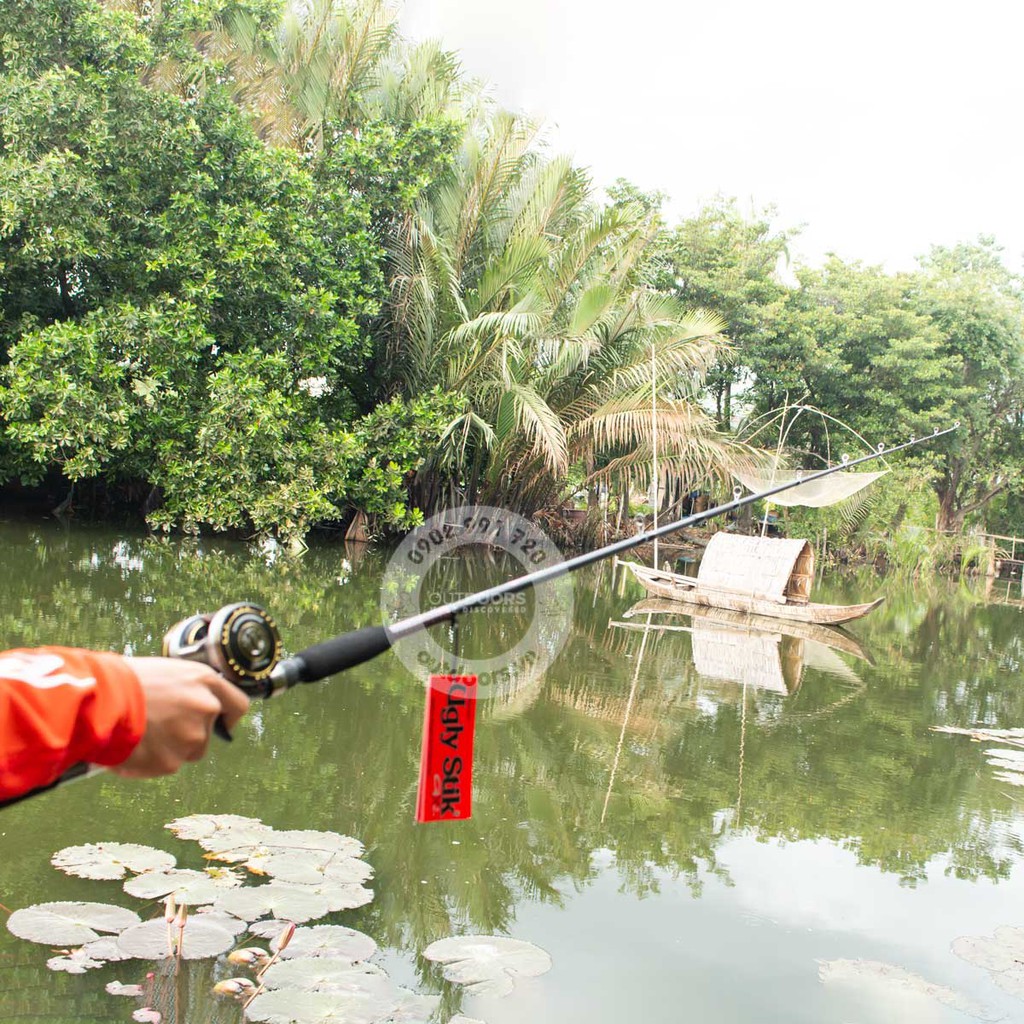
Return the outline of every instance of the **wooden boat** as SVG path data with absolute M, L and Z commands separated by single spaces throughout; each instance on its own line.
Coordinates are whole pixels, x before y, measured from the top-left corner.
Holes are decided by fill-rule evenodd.
M 695 606 L 719 608 L 791 621 L 833 625 L 861 618 L 882 603 L 882 597 L 866 604 L 848 605 L 829 605 L 810 602 L 810 592 L 814 574 L 814 557 L 810 544 L 805 540 L 742 536 L 720 532 L 711 539 L 701 561 L 697 577 L 692 577 L 631 562 L 615 562 L 628 568 L 650 595 Z
M 720 608 L 691 605 L 659 598 L 646 598 L 621 614 L 624 619 L 631 619 L 646 614 L 661 616 L 687 616 L 695 623 L 699 621 L 718 624 L 742 631 L 774 631 L 783 635 L 811 641 L 818 645 L 847 654 L 874 665 L 874 657 L 859 639 L 840 627 L 813 623 L 764 617 Z

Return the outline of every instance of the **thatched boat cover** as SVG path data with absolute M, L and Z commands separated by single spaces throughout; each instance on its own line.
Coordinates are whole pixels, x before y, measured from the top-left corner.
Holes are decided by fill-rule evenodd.
M 697 575 L 698 591 L 726 590 L 780 603 L 805 603 L 809 600 L 814 570 L 813 550 L 807 540 L 742 536 L 719 531 L 712 537 L 702 557 Z

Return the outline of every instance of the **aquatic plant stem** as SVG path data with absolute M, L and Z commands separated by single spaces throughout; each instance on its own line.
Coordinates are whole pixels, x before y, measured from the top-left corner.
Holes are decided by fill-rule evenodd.
M 295 922 L 289 922 L 281 934 L 278 946 L 270 960 L 256 975 L 259 985 L 249 998 L 242 1006 L 246 1009 L 252 1001 L 256 998 L 265 987 L 262 979 L 266 973 L 273 965 L 290 942 L 296 927 Z

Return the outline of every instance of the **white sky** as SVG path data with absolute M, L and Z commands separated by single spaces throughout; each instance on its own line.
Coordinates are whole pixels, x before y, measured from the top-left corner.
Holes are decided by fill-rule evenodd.
M 1005 247 L 1007 263 L 1019 269 L 1024 240 L 1022 113 L 1024 109 L 1024 5 L 1017 0 L 857 0 L 708 0 L 700 5 L 682 0 L 405 0 L 402 29 L 414 39 L 437 38 L 460 55 L 466 72 L 492 82 L 501 103 L 545 117 L 553 146 L 590 168 L 599 187 L 620 176 L 670 195 L 669 215 L 686 215 L 719 191 L 749 204 L 776 204 L 779 225 L 806 225 L 794 251 L 803 261 L 818 262 L 827 251 L 896 269 L 907 267 L 933 243 L 950 244 L 988 232 Z

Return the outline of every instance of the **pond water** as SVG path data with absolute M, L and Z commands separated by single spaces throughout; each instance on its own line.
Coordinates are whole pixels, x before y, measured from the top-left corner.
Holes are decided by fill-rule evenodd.
M 102 899 L 129 905 L 117 884 L 62 876 L 48 864 L 51 853 L 69 844 L 115 840 L 161 845 L 195 868 L 163 824 L 195 812 L 250 814 L 277 828 L 329 829 L 361 837 L 375 871 L 373 903 L 330 918 L 371 934 L 382 947 L 380 962 L 406 985 L 443 994 L 441 1021 L 458 1011 L 492 1024 L 647 1021 L 861 1024 L 1024 1018 L 1024 1003 L 996 985 L 990 973 L 953 955 L 954 939 L 1024 924 L 1024 792 L 998 779 L 979 743 L 929 730 L 934 725 L 1024 726 L 1022 610 L 986 601 L 981 588 L 936 580 L 910 585 L 869 573 L 819 583 L 816 599 L 855 602 L 884 593 L 886 604 L 850 628 L 860 641 L 837 650 L 803 637 L 744 635 L 732 624 L 629 610 L 644 595 L 604 565 L 575 578 L 571 630 L 555 663 L 481 704 L 477 727 L 474 815 L 468 822 L 413 824 L 425 683 L 393 653 L 320 685 L 302 687 L 254 709 L 230 745 L 217 743 L 207 759 L 171 778 L 141 783 L 97 775 L 0 812 L 0 903 L 11 909 L 46 900 Z M 380 594 L 388 553 L 324 545 L 297 557 L 244 544 L 151 539 L 95 529 L 0 523 L 0 648 L 58 642 L 156 654 L 166 627 L 187 614 L 245 598 L 273 610 L 289 650 L 380 619 Z M 129 1020 L 132 1007 L 104 993 L 104 983 L 127 972 L 118 964 L 77 977 L 45 970 L 46 949 L 0 934 L 0 1021 Z M 550 952 L 554 967 L 503 997 L 465 996 L 418 956 L 436 938 L 463 933 L 510 934 Z M 448 561 L 446 587 L 466 590 L 507 577 L 514 566 L 467 555 Z M 207 998 L 210 973 L 192 968 L 189 1021 L 239 1021 L 240 1011 Z M 459 651 L 487 654 L 489 641 L 520 626 L 482 614 L 463 626 Z M 880 980 L 831 962 L 860 960 L 903 969 Z M 677 628 L 645 631 L 647 621 Z

